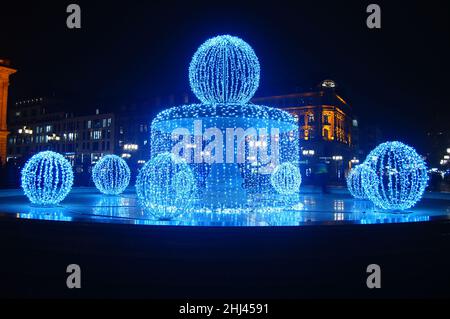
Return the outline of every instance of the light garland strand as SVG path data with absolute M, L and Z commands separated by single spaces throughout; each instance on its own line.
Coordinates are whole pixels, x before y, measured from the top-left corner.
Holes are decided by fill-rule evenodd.
M 350 193 L 354 198 L 361 199 L 367 199 L 367 197 L 365 193 L 362 181 L 362 171 L 365 167 L 363 163 L 352 168 L 348 175 L 346 180 L 347 184 L 347 187 Z
M 187 212 L 192 205 L 195 199 L 197 187 L 195 177 L 186 162 L 170 153 L 164 153 L 157 156 L 150 161 L 146 163 L 140 171 L 136 181 L 136 191 L 140 202 L 146 211 L 159 219 L 165 220 L 171 219 L 184 212 Z
M 427 185 L 428 179 L 426 164 L 419 154 L 411 147 L 400 142 L 395 141 L 381 144 L 369 153 L 365 162 L 367 169 L 362 170 L 362 181 L 366 195 L 377 206 L 383 209 L 396 210 L 404 210 L 413 207 L 421 198 Z
M 122 193 L 128 187 L 130 180 L 131 173 L 129 168 L 126 162 L 121 158 L 115 155 L 106 155 L 99 160 L 94 167 L 92 171 L 92 178 L 97 189 L 102 193 L 108 195 L 118 195 Z
M 271 176 L 271 183 L 274 188 L 279 194 L 284 195 L 290 195 L 294 194 L 298 192 L 300 188 L 301 182 L 302 181 L 300 171 L 298 167 L 288 162 L 286 162 L 276 167 Z
M 74 178 L 72 167 L 70 163 L 60 154 L 49 151 L 44 151 L 33 156 L 25 165 L 21 172 L 21 185 L 25 194 L 33 204 L 44 206 L 49 205 L 56 205 L 65 199 L 71 190 Z
M 260 67 L 258 59 L 251 46 L 236 36 L 222 35 L 210 39 L 201 45 L 193 57 L 189 69 L 189 78 L 192 90 L 197 97 L 205 104 L 226 103 L 234 103 L 245 104 L 251 99 L 259 86 L 260 74 Z

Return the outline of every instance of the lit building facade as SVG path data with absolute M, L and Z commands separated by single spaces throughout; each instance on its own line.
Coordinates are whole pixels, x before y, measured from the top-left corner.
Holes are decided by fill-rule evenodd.
M 135 171 L 143 165 L 149 157 L 150 149 L 149 116 L 126 108 L 113 113 L 101 113 L 99 109 L 95 110 L 94 114 L 82 115 L 75 115 L 59 111 L 67 108 L 61 101 L 40 97 L 17 101 L 10 110 L 8 119 L 11 133 L 8 138 L 8 162 L 21 165 L 33 155 L 40 151 L 51 150 L 62 154 L 73 164 L 75 174 L 85 176 L 76 180 L 90 181 L 90 173 L 94 164 L 103 156 L 109 154 L 116 154 L 126 160 L 131 170 Z
M 8 138 L 8 162 L 12 162 L 20 165 L 33 155 L 44 150 L 51 150 L 62 154 L 72 163 L 75 173 L 88 176 L 92 165 L 105 154 L 114 154 L 116 149 L 115 122 L 114 113 L 101 114 L 97 109 L 95 114 L 79 116 L 58 111 L 62 105 L 55 100 L 39 97 L 17 101 L 11 109 L 9 116 L 10 134 Z
M 9 133 L 7 125 L 8 96 L 9 80 L 10 75 L 16 73 L 16 70 L 10 67 L 10 61 L 6 59 L 0 59 L 0 164 L 5 164 L 7 156 L 7 138 Z
M 329 80 L 325 80 L 319 85 L 318 89 L 313 91 L 286 95 L 256 98 L 251 101 L 258 104 L 281 108 L 291 113 L 296 119 L 299 124 L 301 169 L 306 181 L 312 181 L 316 175 L 326 172 L 330 181 L 343 182 L 346 172 L 352 165 L 359 163 L 357 148 L 358 148 L 358 120 L 354 117 L 351 106 L 340 96 L 336 92 L 336 82 Z

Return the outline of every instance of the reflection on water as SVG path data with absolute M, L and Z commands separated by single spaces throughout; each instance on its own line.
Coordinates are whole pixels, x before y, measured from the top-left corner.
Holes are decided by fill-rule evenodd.
M 402 215 L 385 214 L 377 213 L 379 214 L 374 214 L 374 215 L 367 218 L 360 219 L 360 224 L 376 224 L 395 223 L 418 222 L 423 222 L 428 221 L 430 220 L 430 216 L 418 215 L 406 215 L 400 216 Z
M 128 218 L 133 217 L 131 213 L 136 207 L 136 199 L 128 196 L 118 195 L 119 196 L 102 195 L 98 195 L 100 196 L 96 202 L 92 210 L 92 214 L 100 216 L 111 217 L 117 217 Z
M 418 206 L 406 212 L 389 212 L 376 209 L 371 202 L 364 200 L 356 200 L 345 194 L 332 194 L 324 195 L 311 193 L 307 194 L 301 194 L 295 199 L 295 203 L 285 200 L 283 203 L 284 207 L 267 211 L 256 210 L 251 207 L 245 210 L 224 211 L 220 213 L 213 213 L 209 211 L 196 211 L 185 213 L 170 221 L 157 221 L 151 212 L 145 211 L 139 207 L 136 197 L 133 193 L 117 196 L 109 196 L 98 194 L 92 191 L 73 192 L 70 197 L 59 206 L 48 208 L 31 207 L 25 197 L 15 195 L 14 200 L 9 200 L 7 196 L 0 196 L 0 213 L 13 213 L 16 218 L 61 221 L 91 221 L 134 224 L 141 225 L 201 226 L 292 226 L 318 224 L 339 224 L 343 223 L 364 224 L 372 224 L 418 222 L 430 221 L 430 216 L 446 216 L 450 219 L 450 201 L 441 198 L 422 201 Z
M 72 221 L 73 217 L 66 214 L 65 210 L 61 207 L 56 207 L 44 208 L 34 207 L 30 206 L 27 213 L 21 213 L 17 214 L 17 218 L 24 219 L 38 220 L 59 221 Z
M 306 210 L 310 209 L 314 210 L 314 209 L 316 205 L 316 197 L 311 195 L 304 195 L 303 198 L 303 203 L 305 207 Z
M 333 201 L 334 205 L 334 211 L 344 211 L 345 209 L 345 205 L 343 200 L 335 200 Z

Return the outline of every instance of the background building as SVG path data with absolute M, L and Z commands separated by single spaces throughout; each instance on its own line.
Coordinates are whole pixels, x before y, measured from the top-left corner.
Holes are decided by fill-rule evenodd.
M 92 167 L 101 157 L 107 154 L 117 154 L 126 160 L 132 170 L 136 170 L 147 160 L 150 153 L 149 148 L 149 118 L 144 114 L 124 109 L 115 113 L 109 112 L 102 113 L 100 109 L 96 109 L 92 114 L 77 114 L 61 112 L 60 109 L 69 109 L 65 103 L 56 99 L 41 97 L 35 97 L 15 102 L 9 112 L 9 120 L 11 133 L 8 139 L 8 164 L 20 167 L 34 154 L 41 151 L 50 150 L 63 154 L 73 165 L 77 183 L 83 185 L 91 185 L 90 175 Z
M 253 99 L 253 103 L 281 108 L 292 114 L 299 124 L 301 169 L 306 181 L 312 181 L 326 174 L 331 182 L 344 182 L 345 171 L 355 164 L 359 163 L 358 152 L 358 123 L 349 104 L 340 96 L 336 92 L 336 83 L 331 80 L 324 80 L 314 91 L 277 96 L 257 98 Z

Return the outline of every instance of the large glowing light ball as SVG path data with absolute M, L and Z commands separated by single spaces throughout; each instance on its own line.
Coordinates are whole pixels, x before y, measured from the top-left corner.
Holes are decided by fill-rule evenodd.
M 365 162 L 366 169 L 362 169 L 362 181 L 365 192 L 368 198 L 377 206 L 383 209 L 396 210 L 402 210 L 411 208 L 421 199 L 428 182 L 427 168 L 425 163 L 419 154 L 411 147 L 400 142 L 395 141 L 381 144 L 372 151 L 368 156 Z
M 190 209 L 196 194 L 196 180 L 189 166 L 185 161 L 171 153 L 162 153 L 155 157 L 144 165 L 137 178 L 136 187 L 138 198 L 142 206 L 151 214 L 162 220 L 166 220 L 171 219 L 184 212 Z
M 130 180 L 130 170 L 126 162 L 121 158 L 115 155 L 106 155 L 100 159 L 94 167 L 92 171 L 92 178 L 98 190 L 104 194 L 109 195 L 116 195 L 120 194 L 128 187 Z
M 350 193 L 354 198 L 361 199 L 367 199 L 367 197 L 365 193 L 362 181 L 362 171 L 365 167 L 363 162 L 363 164 L 355 166 L 356 167 L 352 168 L 347 177 L 347 187 Z
M 209 39 L 197 50 L 192 59 L 189 69 L 189 77 L 192 90 L 199 100 L 206 104 L 225 103 L 230 103 L 245 104 L 251 99 L 259 86 L 260 74 L 260 65 L 257 57 L 251 46 L 240 38 L 228 35 L 223 35 Z
M 275 168 L 271 176 L 271 184 L 279 194 L 284 195 L 292 195 L 298 192 L 301 184 L 301 176 L 299 168 L 291 163 L 287 162 L 279 165 Z
M 59 204 L 69 193 L 73 184 L 74 177 L 71 164 L 60 154 L 50 151 L 46 151 L 34 155 L 25 165 L 21 173 L 21 185 L 25 194 L 33 204 L 46 206 Z

